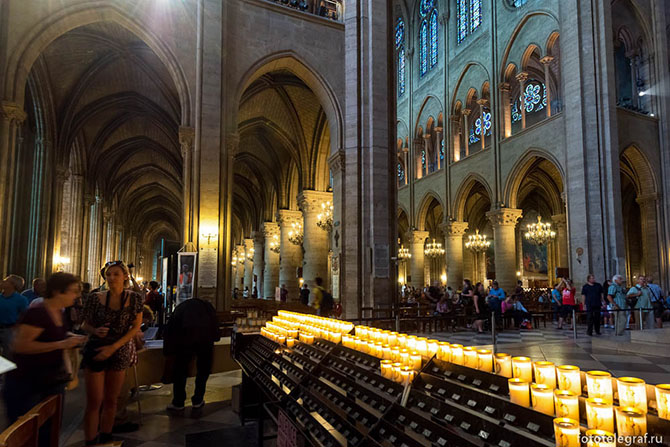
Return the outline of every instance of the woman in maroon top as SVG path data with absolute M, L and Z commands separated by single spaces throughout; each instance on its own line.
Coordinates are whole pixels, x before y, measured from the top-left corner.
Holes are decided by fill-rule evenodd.
M 70 372 L 65 368 L 63 350 L 74 348 L 83 344 L 87 337 L 69 334 L 64 322 L 63 309 L 73 305 L 81 290 L 80 281 L 73 275 L 63 272 L 54 274 L 46 281 L 46 292 L 44 301 L 36 306 L 29 308 L 18 322 L 14 343 L 14 358 L 17 368 L 7 374 L 4 394 L 9 422 L 12 423 L 45 398 L 64 392 L 65 386 L 70 379 Z
M 578 310 L 576 306 L 575 297 L 576 290 L 571 280 L 569 279 L 563 278 L 559 287 L 559 290 L 561 290 L 562 298 L 562 305 L 560 311 L 558 329 L 562 329 L 564 320 L 572 315 L 572 310 Z M 576 323 L 572 321 L 572 326 Z

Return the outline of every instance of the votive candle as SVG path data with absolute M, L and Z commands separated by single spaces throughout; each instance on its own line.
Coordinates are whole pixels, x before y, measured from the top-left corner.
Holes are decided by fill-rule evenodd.
M 519 378 L 527 382 L 533 382 L 532 371 L 532 363 L 530 358 L 526 357 L 513 357 L 512 360 L 513 375 L 515 378 Z
M 387 379 L 391 379 L 392 373 L 392 362 L 389 360 L 382 360 L 380 363 L 381 375 Z
M 633 407 L 616 407 L 616 418 L 617 434 L 620 436 L 644 436 L 647 432 L 647 427 L 646 412 Z
M 504 353 L 496 353 L 494 357 L 495 367 L 495 373 L 504 377 L 511 378 L 513 374 L 512 373 L 512 366 L 511 355 Z
M 450 361 L 450 346 L 448 342 L 439 342 L 438 345 L 438 353 L 437 355 L 439 360 L 446 361 Z
M 508 384 L 511 402 L 525 407 L 530 407 L 529 382 L 523 380 L 519 378 L 508 378 Z
M 400 360 L 399 360 L 403 365 L 404 366 L 409 366 L 410 364 L 410 354 L 407 349 L 401 349 L 400 352 Z
M 576 394 L 569 390 L 563 390 L 555 389 L 554 393 L 555 413 L 557 417 L 565 417 L 579 421 L 580 420 L 579 413 L 579 399 Z
M 430 357 L 432 357 L 436 355 L 438 350 L 438 340 L 431 339 L 427 341 L 428 355 Z
M 552 416 L 554 415 L 554 408 L 553 389 L 544 384 L 533 384 L 531 387 L 531 394 L 532 408 L 536 411 Z
M 556 443 L 556 447 L 580 447 L 580 436 L 579 423 L 573 419 L 567 418 L 556 418 L 553 420 Z
M 655 386 L 655 393 L 657 410 L 659 418 L 670 420 L 670 384 L 660 384 Z
M 612 402 L 613 398 L 611 375 L 610 373 L 603 371 L 587 371 L 586 376 L 588 395 L 589 398 L 600 398 Z
M 615 435 L 611 432 L 604 430 L 595 429 L 593 430 L 586 430 L 587 443 L 587 447 L 616 447 L 616 439 Z
M 451 362 L 455 364 L 462 365 L 464 364 L 463 353 L 463 346 L 459 344 L 452 344 L 451 346 L 450 344 L 451 352 Z
M 571 391 L 578 396 L 582 395 L 581 377 L 580 368 L 572 365 L 561 365 L 556 368 L 558 383 L 558 388 L 562 390 L 567 390 Z
M 406 385 L 410 383 L 413 375 L 413 371 L 411 368 L 407 367 L 402 367 L 400 372 L 401 374 L 401 378 L 400 383 L 404 385 Z
M 591 429 L 599 429 L 614 432 L 614 415 L 612 402 L 606 400 L 601 398 L 588 398 L 585 403 L 585 407 L 587 416 L 587 426 Z
M 623 407 L 634 407 L 647 413 L 647 403 L 646 384 L 644 380 L 632 377 L 621 377 L 617 379 L 618 397 L 619 405 Z
M 422 357 L 417 351 L 413 351 L 410 355 L 409 364 L 408 364 L 413 370 L 417 370 L 417 371 L 421 370 L 422 364 Z
M 418 351 L 422 356 L 428 357 L 428 352 L 427 339 L 423 337 L 421 337 L 416 339 L 416 347 L 414 350 Z
M 295 344 L 295 339 L 292 337 L 290 337 L 286 339 L 286 344 L 288 348 L 293 348 Z
M 464 362 L 464 366 L 475 369 L 477 365 L 477 353 L 475 347 L 463 347 Z
M 488 349 L 481 349 L 477 351 L 477 369 L 487 372 L 492 372 L 493 366 L 492 351 Z
M 391 348 L 391 360 L 395 362 L 397 362 L 401 360 L 400 353 L 400 349 L 398 346 L 394 346 L 392 347 Z
M 535 383 L 547 385 L 551 389 L 556 389 L 556 370 L 555 366 L 553 362 L 545 361 L 537 361 L 533 363 Z
M 392 375 L 391 379 L 397 382 L 400 380 L 400 371 L 403 365 L 399 362 L 396 362 L 392 364 Z

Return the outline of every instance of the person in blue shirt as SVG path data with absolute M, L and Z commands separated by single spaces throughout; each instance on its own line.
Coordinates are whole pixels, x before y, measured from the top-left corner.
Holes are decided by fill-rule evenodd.
M 493 281 L 492 286 L 487 297 L 488 304 L 490 308 L 499 313 L 501 309 L 501 304 L 505 299 L 506 295 L 503 289 L 500 288 L 497 281 Z
M 42 278 L 35 278 L 32 283 L 32 288 L 27 290 L 23 291 L 22 295 L 27 298 L 29 304 L 37 298 L 44 297 L 46 290 L 46 281 Z
M 0 295 L 0 346 L 2 349 L 2 355 L 6 357 L 9 355 L 12 338 L 12 331 L 20 316 L 28 307 L 28 299 L 18 293 L 23 289 L 25 282 L 23 278 L 17 275 L 8 275 L 0 284 L 0 289 L 2 293 Z

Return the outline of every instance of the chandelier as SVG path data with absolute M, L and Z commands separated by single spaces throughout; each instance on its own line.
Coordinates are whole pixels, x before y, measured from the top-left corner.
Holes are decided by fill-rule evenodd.
M 289 231 L 288 236 L 289 241 L 295 245 L 302 245 L 303 241 L 303 230 L 302 225 L 298 222 L 293 222 L 292 225 L 292 230 Z
M 252 247 L 248 249 L 247 254 L 247 260 L 249 261 L 253 261 L 254 257 L 255 249 Z
M 406 260 L 412 257 L 412 256 L 408 248 L 405 248 L 402 244 L 398 250 L 398 258 L 401 260 Z
M 243 264 L 246 256 L 245 251 L 241 251 L 239 252 L 238 253 L 237 262 L 241 264 Z
M 272 239 L 269 244 L 269 250 L 273 252 L 279 254 L 280 252 L 280 243 L 279 236 L 275 233 L 272 237 Z
M 541 216 L 537 215 L 537 223 L 527 224 L 527 231 L 525 234 L 525 238 L 530 242 L 535 245 L 544 245 L 549 243 L 555 238 L 556 234 L 551 228 L 551 223 L 543 223 L 541 220 Z
M 488 241 L 486 235 L 480 235 L 478 230 L 476 230 L 476 234 L 468 236 L 468 240 L 465 244 L 465 247 L 475 253 L 483 252 L 487 250 L 490 245 L 490 241 Z
M 330 201 L 321 203 L 322 213 L 317 215 L 317 224 L 322 230 L 326 231 L 331 232 L 333 227 L 333 206 Z
M 428 243 L 424 252 L 425 256 L 432 258 L 436 258 L 445 255 L 445 250 L 442 246 L 442 244 L 437 242 L 433 239 L 432 243 Z
M 236 266 L 237 262 L 237 251 L 235 250 L 234 249 L 232 253 L 231 264 L 232 266 Z

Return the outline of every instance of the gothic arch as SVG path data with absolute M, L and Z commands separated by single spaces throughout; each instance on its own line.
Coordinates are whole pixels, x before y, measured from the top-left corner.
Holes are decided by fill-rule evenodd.
M 516 208 L 519 204 L 518 197 L 521 184 L 529 173 L 534 164 L 539 160 L 547 160 L 556 170 L 559 176 L 560 186 L 564 189 L 565 181 L 565 174 L 559 161 L 549 152 L 538 148 L 531 148 L 524 153 L 522 157 L 518 160 L 508 174 L 503 191 L 503 200 L 506 205 L 512 208 Z M 552 205 L 556 213 L 560 212 L 560 197 L 551 197 Z
M 490 200 L 493 196 L 490 186 L 484 177 L 476 173 L 470 173 L 461 183 L 456 191 L 455 199 L 453 203 L 453 218 L 457 221 L 464 221 L 466 218 L 466 210 L 465 210 L 467 198 L 469 197 L 470 193 L 477 184 L 481 184 L 485 190 Z
M 20 45 L 14 50 L 9 58 L 5 74 L 4 97 L 13 99 L 18 105 L 23 105 L 26 80 L 35 61 L 48 45 L 62 35 L 76 28 L 98 22 L 113 22 L 128 30 L 142 40 L 158 57 L 169 72 L 178 94 L 181 107 L 181 125 L 188 126 L 191 120 L 191 99 L 184 72 L 176 57 L 168 46 L 152 31 L 148 24 L 140 22 L 136 17 L 131 17 L 109 0 L 100 0 L 63 8 L 51 15 L 41 23 L 33 28 L 29 34 L 22 40 Z
M 416 223 L 416 228 L 419 230 L 425 230 L 427 213 L 432 202 L 436 201 L 442 209 L 444 214 L 445 207 L 443 201 L 440 197 L 438 193 L 432 190 L 428 190 L 421 201 L 418 209 L 416 215 L 417 222 Z

